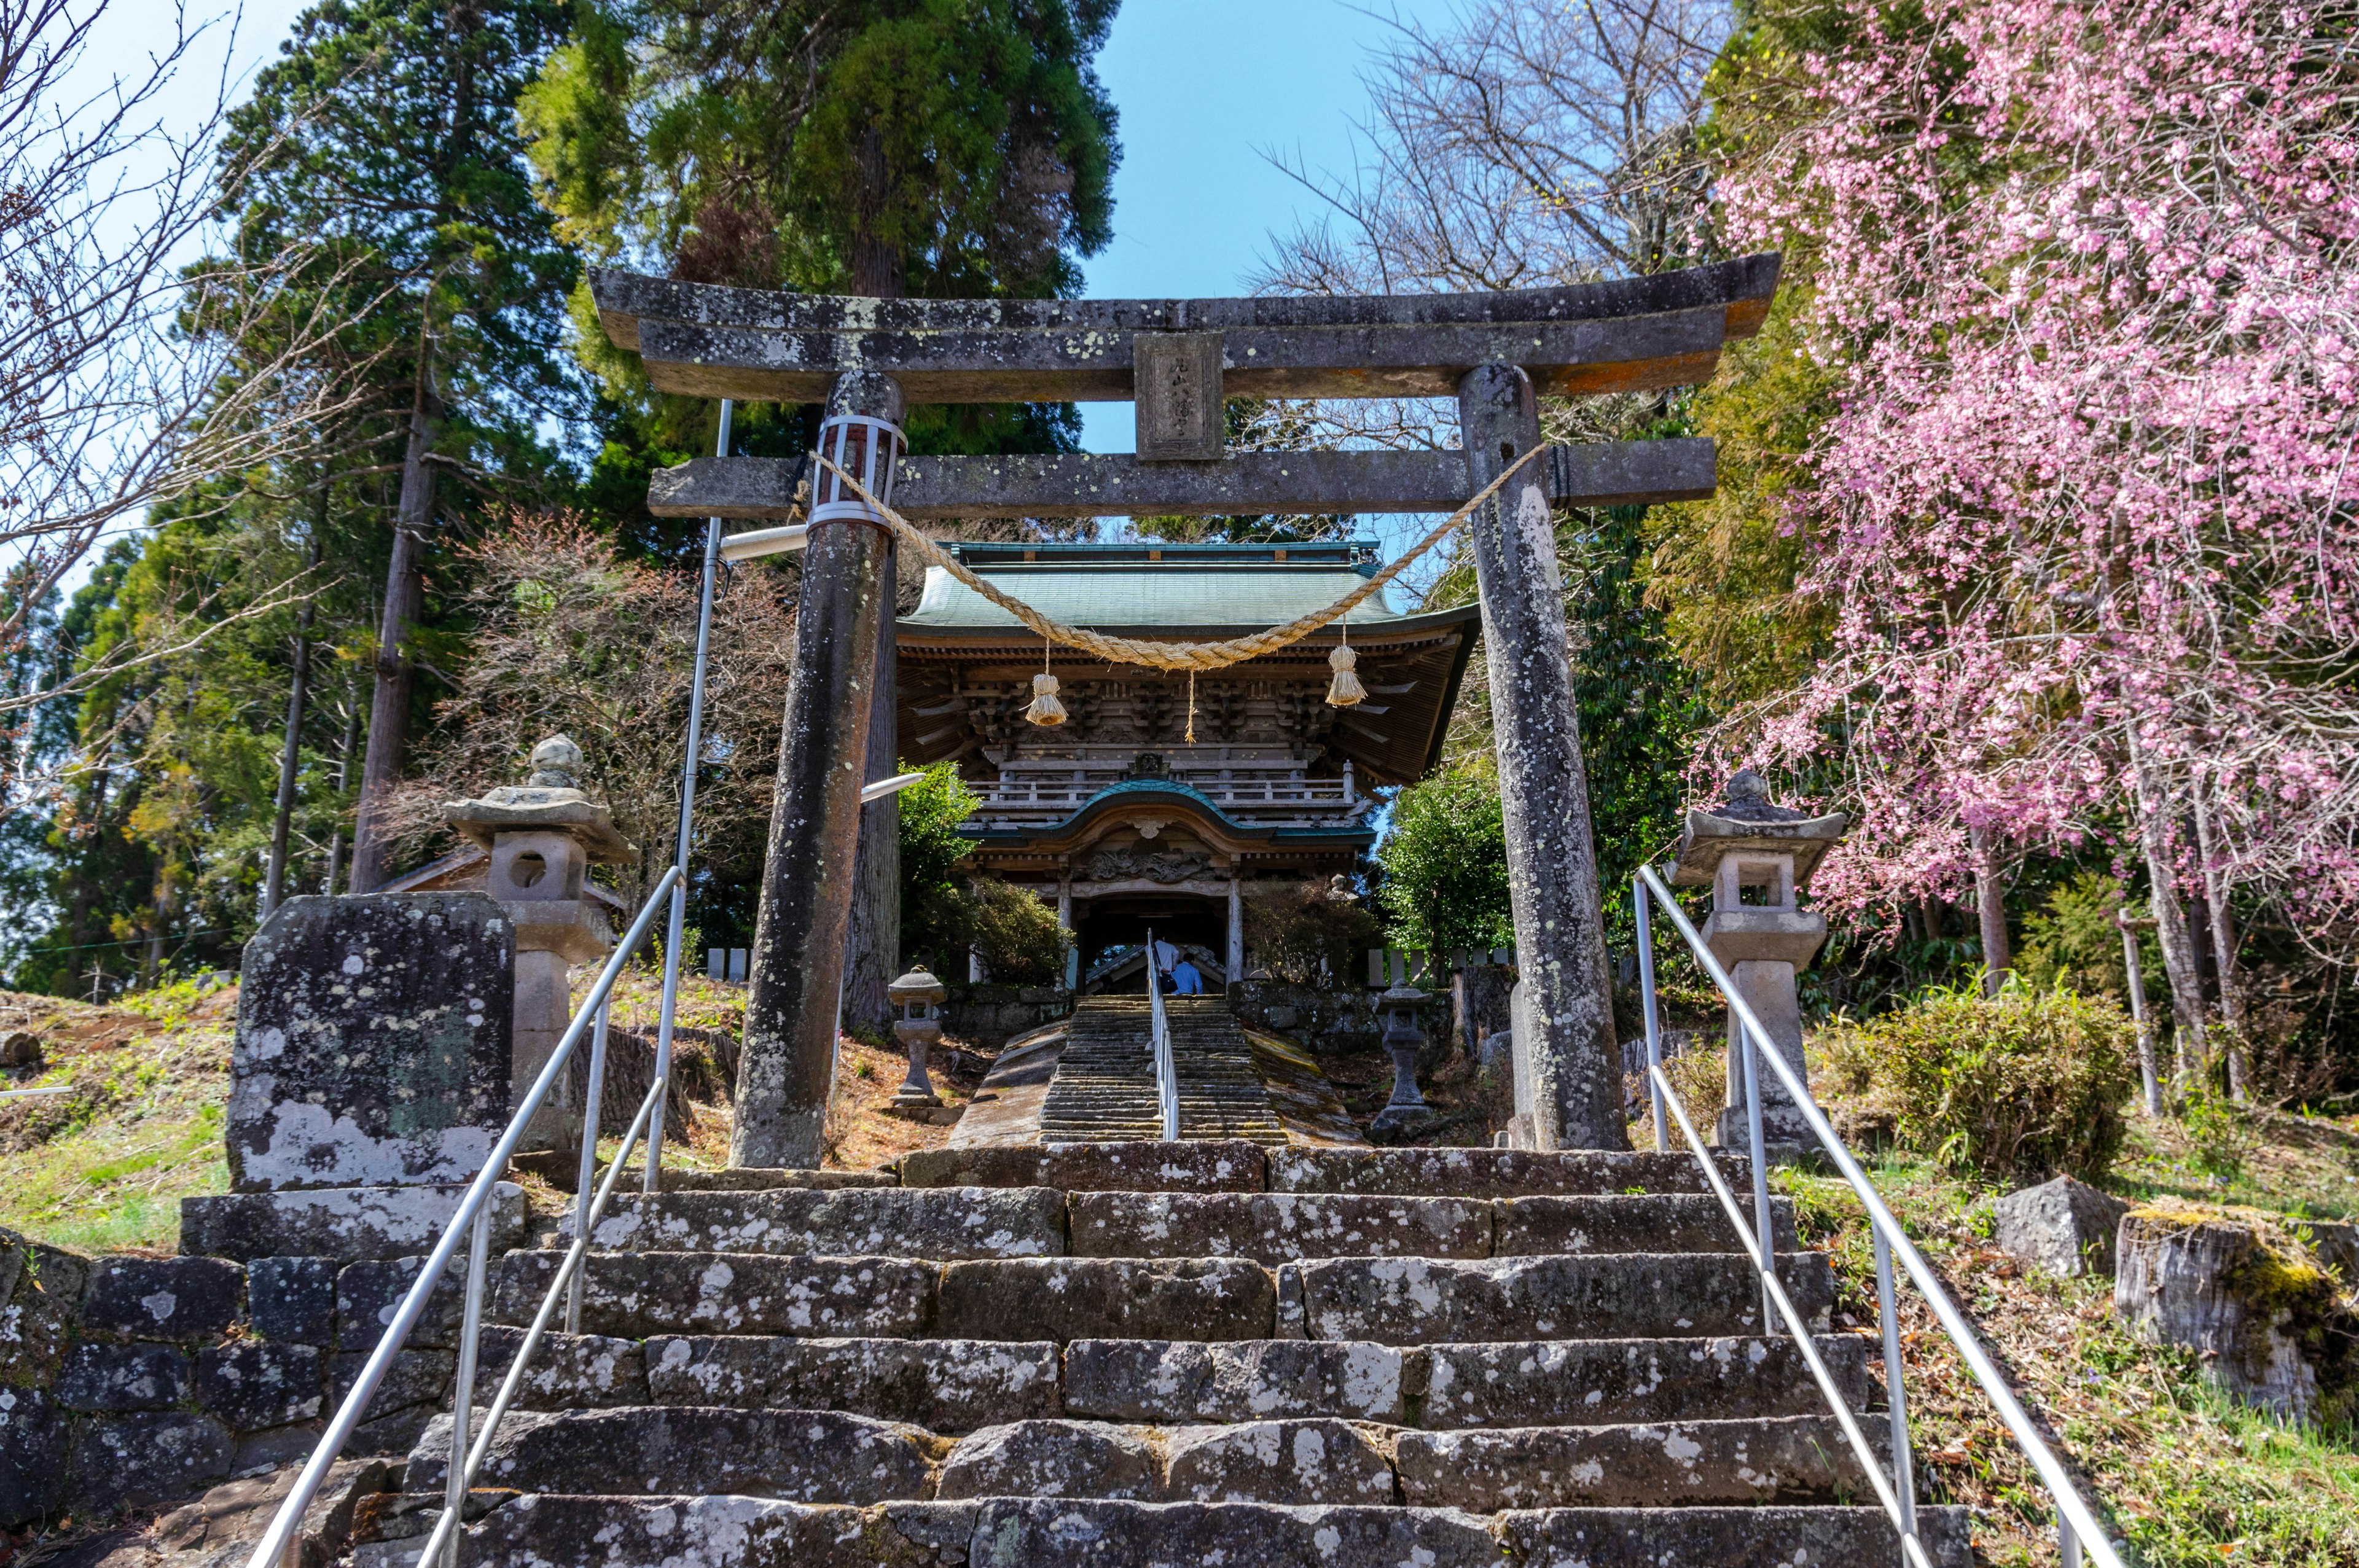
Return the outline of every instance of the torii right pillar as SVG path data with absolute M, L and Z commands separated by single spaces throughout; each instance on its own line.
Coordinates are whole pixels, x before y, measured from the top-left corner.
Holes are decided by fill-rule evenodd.
M 1518 1147 L 1627 1150 L 1621 1055 L 1614 1024 L 1610 977 L 1552 512 L 1543 474 L 1538 463 L 1526 467 L 1473 515 L 1471 532 L 1483 615 L 1520 978 L 1516 1046 L 1530 1089 L 1529 1124 L 1511 1130 Z M 1542 442 L 1535 391 L 1529 376 L 1516 365 L 1494 363 L 1470 371 L 1458 384 L 1459 411 L 1471 486 L 1476 492 Z

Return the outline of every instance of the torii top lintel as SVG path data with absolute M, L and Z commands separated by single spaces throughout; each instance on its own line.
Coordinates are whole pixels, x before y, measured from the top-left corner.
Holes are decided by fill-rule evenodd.
M 909 402 L 1126 401 L 1134 396 L 1134 334 L 1220 333 L 1220 376 L 1226 395 L 1271 397 L 1448 396 L 1474 365 L 1503 362 L 1523 365 L 1543 394 L 1580 395 L 1656 389 L 1708 380 L 1724 341 L 1757 331 L 1775 289 L 1780 259 L 1771 253 L 1643 277 L 1536 289 L 1466 294 L 1276 297 L 1195 300 L 893 300 L 804 295 L 674 282 L 620 271 L 594 270 L 590 280 L 603 326 L 616 345 L 640 353 L 654 387 L 678 395 L 790 402 L 821 401 L 833 376 L 858 368 L 892 373 Z

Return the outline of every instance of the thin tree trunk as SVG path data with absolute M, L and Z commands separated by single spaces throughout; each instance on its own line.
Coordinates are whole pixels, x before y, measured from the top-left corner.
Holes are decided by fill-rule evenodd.
M 1996 998 L 2011 968 L 2011 955 L 2006 918 L 2003 883 L 1999 875 L 1996 854 L 1986 828 L 1970 826 L 1969 838 L 1973 868 L 1984 967 L 1983 989 L 1985 998 Z
M 2225 880 L 2218 864 L 2209 813 L 2200 787 L 2195 793 L 2193 818 L 2205 889 L 2206 933 L 2211 943 L 2221 1016 L 2224 1028 L 2230 1098 L 2240 1104 L 2249 1101 L 2249 1065 L 2241 984 L 2235 969 L 2235 942 Z
M 77 955 L 90 946 L 89 915 L 92 886 L 98 872 L 98 861 L 107 829 L 104 816 L 105 802 L 111 778 L 111 766 L 102 765 L 96 772 L 90 796 L 82 810 L 82 820 L 89 825 L 90 837 L 70 894 L 68 928 Z M 76 989 L 83 972 L 77 958 L 69 960 Z M 92 958 L 92 965 L 100 965 L 100 959 Z
M 310 633 L 314 619 L 315 600 L 307 600 L 300 613 L 293 651 L 291 681 L 271 838 L 259 917 L 266 923 L 278 905 L 283 892 L 288 844 L 299 762 L 300 739 L 308 695 Z M 315 570 L 321 559 L 321 521 L 316 519 L 310 554 L 310 566 Z M 324 479 L 321 489 L 323 513 L 326 492 Z
M 854 194 L 850 254 L 853 293 L 857 297 L 898 299 L 906 293 L 905 259 L 899 247 L 879 232 L 890 191 L 890 177 L 879 127 L 871 124 L 862 135 L 853 155 L 859 180 Z
M 350 885 L 354 893 L 373 892 L 386 878 L 389 849 L 389 797 L 400 776 L 415 670 L 405 642 L 420 609 L 421 588 L 418 555 L 433 511 L 434 474 L 426 459 L 434 438 L 429 394 L 430 361 L 421 356 L 420 385 L 412 414 L 375 661 L 368 736 L 358 806 Z
M 359 710 L 356 703 L 347 708 L 347 721 L 340 750 L 334 788 L 340 796 L 348 786 L 351 761 L 359 740 Z M 343 848 L 343 834 L 340 812 L 337 825 L 332 832 L 321 890 L 323 896 L 333 896 Z
M 2189 1063 L 2203 1059 L 2204 1009 L 2195 948 L 2176 888 L 2176 873 L 2169 840 L 2170 812 L 2168 788 L 2158 768 L 2145 756 L 2133 733 L 2129 741 L 2142 851 L 2147 865 L 2154 914 L 2180 1044 L 2180 1078 L 2189 1077 Z

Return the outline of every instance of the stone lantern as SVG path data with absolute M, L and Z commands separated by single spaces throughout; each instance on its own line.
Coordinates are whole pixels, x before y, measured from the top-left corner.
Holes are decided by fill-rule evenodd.
M 940 1006 L 948 998 L 945 984 L 921 966 L 903 975 L 887 987 L 887 998 L 897 1013 L 893 1025 L 896 1035 L 909 1054 L 908 1078 L 893 1098 L 892 1106 L 906 1109 L 935 1107 L 940 1103 L 930 1085 L 928 1062 L 929 1047 L 942 1037 Z
M 500 903 L 515 928 L 516 953 L 511 1104 L 535 1083 L 571 1021 L 570 967 L 603 961 L 614 938 L 602 908 L 583 895 L 587 865 L 635 861 L 639 850 L 614 829 L 606 806 L 592 802 L 575 784 L 582 753 L 561 734 L 542 741 L 530 754 L 531 772 L 525 784 L 491 789 L 480 799 L 448 803 L 444 816 L 451 826 L 490 855 L 487 892 Z M 527 1130 L 523 1152 L 578 1148 L 580 1114 L 546 1103 Z
M 1381 1043 L 1394 1061 L 1395 1081 L 1390 1100 L 1373 1122 L 1373 1131 L 1400 1131 L 1429 1119 L 1432 1114 L 1418 1087 L 1415 1076 L 1418 1054 L 1427 1042 L 1418 1011 L 1428 994 L 1403 980 L 1382 992 L 1376 1007 L 1385 1026 Z
M 1702 930 L 1705 941 L 1796 1076 L 1809 1081 L 1795 977 L 1822 946 L 1828 928 L 1823 916 L 1799 909 L 1798 895 L 1823 855 L 1848 827 L 1843 814 L 1816 816 L 1771 804 L 1764 780 L 1746 769 L 1731 778 L 1725 805 L 1714 810 L 1689 809 L 1672 883 L 1713 888 L 1712 911 Z M 1765 1142 L 1772 1158 L 1792 1162 L 1817 1147 L 1791 1098 L 1766 1063 L 1760 1068 Z M 1717 1141 L 1723 1147 L 1743 1152 L 1749 1139 L 1739 1023 L 1730 1010 L 1727 1089 Z

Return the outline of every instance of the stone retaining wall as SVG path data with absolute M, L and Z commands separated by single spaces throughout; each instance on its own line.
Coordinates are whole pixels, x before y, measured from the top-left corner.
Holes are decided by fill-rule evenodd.
M 0 1229 L 0 1530 L 62 1513 L 90 1516 L 182 1497 L 236 1475 L 258 1472 L 306 1458 L 417 1276 L 424 1257 L 265 1256 L 240 1261 L 210 1256 L 84 1258 Z M 455 1267 L 387 1378 L 346 1455 L 406 1454 L 450 1390 L 462 1292 Z
M 1007 1040 L 1071 1015 L 1073 1008 L 1072 993 L 1061 987 L 1018 987 L 986 983 L 947 983 L 948 1000 L 942 1009 L 944 1031 L 949 1037 L 994 1050 Z

